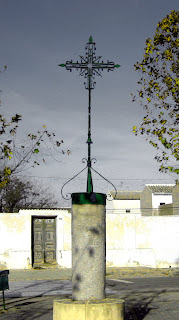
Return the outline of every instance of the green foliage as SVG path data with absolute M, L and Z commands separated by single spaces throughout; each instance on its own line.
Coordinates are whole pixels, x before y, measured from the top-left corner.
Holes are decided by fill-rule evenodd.
M 38 155 L 40 161 L 46 162 L 43 154 L 43 150 L 44 146 L 48 150 L 50 155 L 56 160 L 54 157 L 54 152 L 57 151 L 55 147 L 59 148 L 63 142 L 63 140 L 59 141 L 54 139 L 55 135 L 54 133 L 49 133 L 46 129 L 45 124 L 42 131 L 39 131 L 35 134 L 28 134 L 27 139 L 24 144 L 17 141 L 16 135 L 18 127 L 17 123 L 18 124 L 21 119 L 21 115 L 16 114 L 15 116 L 11 117 L 10 122 L 0 114 L 0 158 L 1 162 L 0 177 L 0 187 L 4 187 L 8 183 L 10 182 L 10 178 L 12 174 L 18 173 L 24 170 L 27 166 L 32 167 L 41 163 L 32 157 Z M 67 154 L 69 155 L 71 151 L 67 150 Z M 62 154 L 66 153 L 62 150 Z
M 36 165 L 40 165 L 39 161 L 41 161 L 46 162 L 45 159 L 43 150 L 45 145 L 46 152 L 48 150 L 50 155 L 56 160 L 54 157 L 54 153 L 57 151 L 55 147 L 60 147 L 64 140 L 58 141 L 55 140 L 55 133 L 49 133 L 46 129 L 45 124 L 42 131 L 39 131 L 35 134 L 28 134 L 27 139 L 23 145 L 17 141 L 16 134 L 18 125 L 13 126 L 14 123 L 18 123 L 21 119 L 21 116 L 16 114 L 13 118 L 12 116 L 10 123 L 1 115 L 0 116 L 0 153 L 1 167 L 4 167 L 0 171 L 0 187 L 4 187 L 10 180 L 11 174 L 19 173 L 25 169 L 28 164 L 29 167 L 33 167 Z M 33 154 L 35 156 L 39 154 L 39 160 L 34 159 Z M 12 138 L 7 139 L 7 133 Z M 67 154 L 70 154 L 69 150 L 67 150 Z M 62 154 L 66 153 L 62 150 Z M 1 137 L 4 135 L 4 138 Z
M 138 82 L 139 86 L 139 90 L 137 90 L 137 95 L 133 95 L 133 101 L 138 100 L 145 111 L 145 115 L 139 128 L 136 126 L 133 127 L 133 131 L 135 135 L 141 134 L 146 136 L 146 140 L 161 153 L 154 158 L 161 164 L 161 165 L 159 170 L 163 172 L 172 172 L 179 175 L 179 169 L 177 163 L 179 160 L 179 37 L 179 11 L 173 11 L 158 23 L 153 39 L 148 38 L 146 41 L 145 53 L 142 62 L 138 62 L 134 65 L 136 70 L 140 71 L 141 77 Z M 168 165 L 168 161 L 174 161 L 177 165 Z
M 35 153 L 39 153 L 39 150 L 38 149 L 34 149 L 33 153 L 34 152 Z
M 1 113 L 0 116 L 0 136 L 5 135 L 9 126 L 10 129 L 9 130 L 10 135 L 13 136 L 14 136 L 17 130 L 18 126 L 19 125 L 13 125 L 17 123 L 21 120 L 21 115 L 16 114 L 16 115 L 10 118 L 12 119 L 8 122 L 6 118 L 5 119 Z M 1 138 L 0 141 L 0 159 L 2 164 L 2 160 L 7 159 L 12 159 L 12 139 L 9 139 L 5 140 Z M 9 181 L 9 177 L 11 174 L 11 170 L 9 167 L 5 166 L 3 170 L 0 171 L 0 186 L 2 187 L 6 185 Z
M 18 173 L 24 170 L 41 164 L 33 157 L 38 156 L 40 161 L 46 162 L 43 153 L 43 146 L 50 152 L 45 154 L 52 156 L 55 160 L 54 153 L 57 147 L 59 148 L 64 141 L 62 139 L 61 141 L 55 140 L 55 133 L 49 133 L 46 129 L 45 124 L 42 131 L 39 131 L 35 134 L 30 133 L 27 137 L 28 140 L 24 142 L 19 144 L 16 137 L 18 126 L 19 121 L 21 121 L 21 115 L 15 114 L 15 116 L 11 117 L 9 122 L 1 113 L 0 116 L 0 188 L 4 188 L 11 180 L 11 175 Z M 67 154 L 70 155 L 70 150 L 67 150 Z M 4 66 L 4 72 L 8 66 Z M 62 150 L 62 154 L 66 153 Z M 51 145 L 49 147 L 48 141 Z M 2 72 L 0 69 L 0 73 Z

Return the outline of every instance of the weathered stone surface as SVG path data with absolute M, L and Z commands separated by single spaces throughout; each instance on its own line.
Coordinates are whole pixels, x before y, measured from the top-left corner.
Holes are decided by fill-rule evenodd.
M 106 257 L 106 230 L 105 207 L 104 205 L 88 204 L 73 204 L 72 209 L 72 296 L 73 300 L 80 300 L 101 299 L 105 299 L 105 279 Z

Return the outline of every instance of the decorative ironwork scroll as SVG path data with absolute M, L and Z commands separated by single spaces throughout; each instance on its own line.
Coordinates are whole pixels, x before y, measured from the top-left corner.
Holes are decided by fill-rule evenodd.
M 81 61 L 79 62 L 68 61 L 64 64 L 59 64 L 60 67 L 64 67 L 71 72 L 73 68 L 81 72 L 78 74 L 86 79 L 84 83 L 85 87 L 88 91 L 88 137 L 87 141 L 88 147 L 88 151 L 87 166 L 71 179 L 66 182 L 61 189 L 61 193 L 64 199 L 70 199 L 63 196 L 63 189 L 66 184 L 72 180 L 87 168 L 88 171 L 87 176 L 87 193 L 93 193 L 93 186 L 91 170 L 92 169 L 104 179 L 111 184 L 112 184 L 116 192 L 115 197 L 117 193 L 115 186 L 95 170 L 92 167 L 92 163 L 91 154 L 91 144 L 93 143 L 91 137 L 91 90 L 95 88 L 96 83 L 94 80 L 95 76 L 102 76 L 100 72 L 104 70 L 111 71 L 121 66 L 108 61 L 105 63 L 104 61 L 100 61 L 102 57 L 100 56 L 96 57 L 95 52 L 96 48 L 91 35 L 85 48 L 86 52 L 86 57 L 80 56 Z

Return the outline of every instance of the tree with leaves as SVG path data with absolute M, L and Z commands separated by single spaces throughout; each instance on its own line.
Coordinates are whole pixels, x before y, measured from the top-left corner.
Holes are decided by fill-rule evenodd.
M 17 139 L 17 135 L 18 125 L 21 120 L 22 116 L 17 114 L 13 115 L 8 121 L 3 114 L 0 114 L 0 188 L 4 187 L 8 182 L 9 184 L 12 175 L 22 172 L 22 171 L 40 164 L 41 161 L 46 162 L 45 157 L 49 155 L 57 161 L 54 156 L 55 153 L 57 153 L 57 148 L 59 148 L 64 141 L 62 139 L 61 141 L 55 140 L 55 134 L 47 131 L 45 124 L 42 130 L 34 134 L 29 133 L 25 141 L 21 141 Z M 68 155 L 71 153 L 70 150 L 66 150 Z M 3 72 L 7 69 L 7 66 L 4 66 Z M 62 154 L 67 153 L 62 150 Z
M 138 80 L 139 88 L 136 95 L 132 95 L 134 101 L 138 100 L 145 111 L 145 115 L 139 128 L 136 126 L 133 127 L 133 131 L 135 135 L 145 135 L 150 144 L 158 150 L 155 159 L 160 163 L 160 167 L 159 171 L 164 172 L 171 172 L 175 174 L 179 174 L 179 168 L 178 164 L 179 158 L 179 37 L 179 11 L 173 11 L 162 20 L 162 21 L 158 23 L 153 39 L 148 38 L 146 41 L 145 53 L 142 62 L 138 62 L 134 65 L 136 70 L 140 71 L 141 77 L 139 81 Z
M 49 187 L 46 187 L 36 181 L 25 178 L 20 178 L 12 176 L 10 180 L 4 187 L 0 188 L 0 212 L 10 213 L 19 212 L 20 209 L 31 209 L 52 208 L 56 208 L 58 202 L 55 198 L 53 193 L 49 191 Z
M 54 156 L 54 153 L 57 152 L 57 148 L 60 147 L 64 140 L 59 141 L 54 138 L 56 134 L 47 132 L 45 124 L 43 127 L 43 130 L 39 131 L 35 134 L 28 134 L 27 139 L 24 141 L 18 140 L 16 135 L 18 127 L 17 123 L 21 120 L 21 116 L 17 114 L 13 117 L 11 119 L 9 122 L 0 114 L 0 158 L 1 162 L 0 177 L 0 187 L 5 186 L 10 180 L 11 175 L 19 173 L 23 171 L 36 165 L 40 165 L 40 162 L 46 162 L 45 157 L 49 155 L 58 161 Z M 62 149 L 62 154 L 66 153 Z M 68 149 L 67 154 L 71 153 Z

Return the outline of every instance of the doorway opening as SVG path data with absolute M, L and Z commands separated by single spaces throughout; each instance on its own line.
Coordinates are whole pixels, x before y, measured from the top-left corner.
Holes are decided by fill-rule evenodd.
M 44 268 L 55 267 L 57 266 L 56 257 L 56 217 L 52 216 L 49 217 L 45 216 L 46 217 L 39 216 L 36 216 L 32 217 L 32 264 L 33 268 Z

